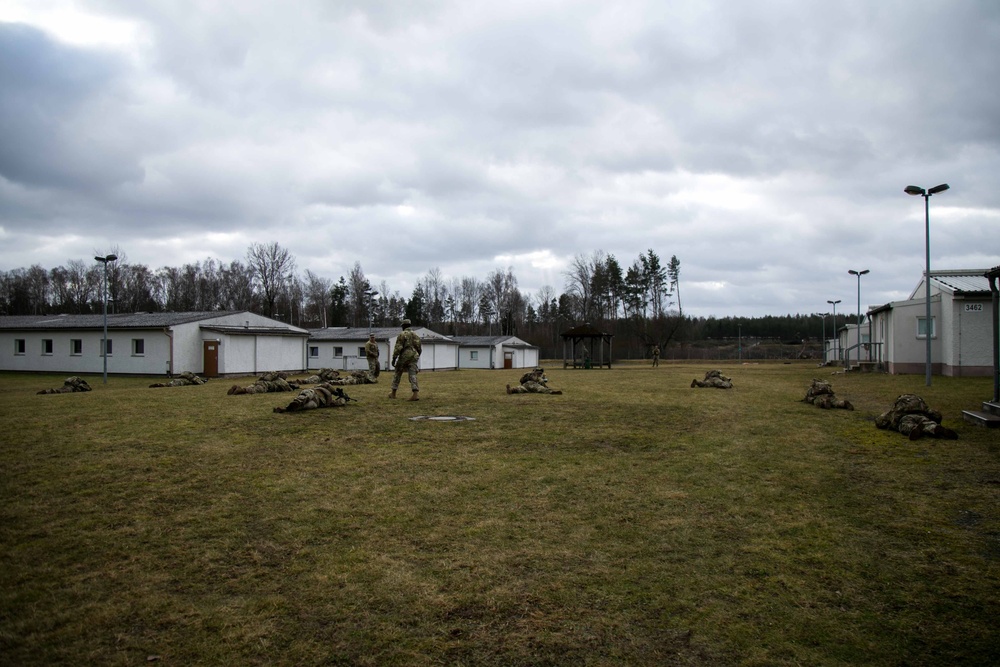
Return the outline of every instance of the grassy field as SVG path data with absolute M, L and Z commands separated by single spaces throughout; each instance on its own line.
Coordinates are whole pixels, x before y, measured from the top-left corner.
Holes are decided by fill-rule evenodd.
M 505 395 L 518 370 L 421 373 L 421 402 L 389 401 L 386 375 L 381 384 L 347 388 L 358 404 L 294 414 L 272 413 L 290 394 L 227 396 L 232 380 L 214 380 L 201 387 L 147 389 L 150 379 L 89 376 L 94 392 L 35 396 L 37 390 L 61 385 L 63 376 L 0 374 L 0 664 L 18 665 L 84 664 L 257 665 L 982 665 L 1000 662 L 1000 433 L 964 423 L 960 413 L 992 396 L 992 379 L 936 378 L 928 389 L 922 376 L 836 375 L 811 363 L 701 364 L 548 371 L 551 384 L 565 395 Z M 959 435 L 958 441 L 918 440 L 876 429 L 872 420 L 905 391 L 920 394 Z M 813 377 L 826 378 L 857 410 L 821 410 L 801 401 Z M 689 382 L 714 366 L 733 378 L 733 390 L 692 389 Z M 473 422 L 412 421 L 415 415 L 462 415 Z

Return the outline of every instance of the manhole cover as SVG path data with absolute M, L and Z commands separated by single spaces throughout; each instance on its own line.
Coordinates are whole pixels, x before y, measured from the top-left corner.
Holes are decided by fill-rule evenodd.
M 428 421 L 447 422 L 470 421 L 476 420 L 474 418 L 466 416 L 449 416 L 445 415 L 435 416 L 420 415 L 408 418 L 413 421 Z

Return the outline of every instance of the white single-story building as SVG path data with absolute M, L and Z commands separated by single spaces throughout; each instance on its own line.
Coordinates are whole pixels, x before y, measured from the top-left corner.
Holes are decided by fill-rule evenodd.
M 352 370 L 368 368 L 364 347 L 370 334 L 367 327 L 327 327 L 309 330 L 307 369 L 314 370 L 329 368 L 340 370 Z M 418 364 L 419 370 L 454 370 L 458 368 L 459 346 L 454 340 L 423 327 L 411 327 L 421 340 L 422 351 Z M 402 330 L 400 327 L 373 327 L 370 332 L 374 333 L 380 352 L 379 360 L 383 371 L 392 370 L 391 355 L 397 339 Z
M 164 375 L 190 371 L 209 377 L 232 375 L 253 375 L 270 371 L 299 372 L 305 368 L 308 331 L 247 311 L 107 314 L 107 372 L 111 374 Z M 0 370 L 81 374 L 104 373 L 103 343 L 105 315 L 0 316 Z
M 926 322 L 926 289 L 923 276 L 907 300 L 885 304 L 869 310 L 876 360 L 891 374 L 920 374 L 926 371 L 926 336 L 929 328 L 931 339 L 932 374 L 951 376 L 993 376 L 993 321 L 995 317 L 986 269 L 931 271 L 931 323 Z
M 490 369 L 508 369 L 533 368 L 539 364 L 540 351 L 538 347 L 514 336 L 453 336 L 453 340 L 458 342 L 460 351 L 459 368 Z
M 866 315 L 859 328 L 857 323 L 848 323 L 836 331 L 834 338 L 825 341 L 826 363 L 838 363 L 845 366 L 856 366 L 859 361 L 866 362 L 875 360 L 875 353 L 871 351 L 870 323 Z

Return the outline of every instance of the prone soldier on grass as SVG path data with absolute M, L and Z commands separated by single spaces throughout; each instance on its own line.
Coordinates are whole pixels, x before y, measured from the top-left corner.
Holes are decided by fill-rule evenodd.
M 316 386 L 303 389 L 286 407 L 274 407 L 272 412 L 279 413 L 294 412 L 321 408 L 345 406 L 349 401 L 357 401 L 345 393 L 342 388 L 324 383 Z
M 227 393 L 231 395 L 255 394 L 266 393 L 298 390 L 298 384 L 287 382 L 287 373 L 281 372 L 268 372 L 260 376 L 253 384 L 243 387 L 234 384 Z
M 523 374 L 520 380 L 520 384 L 512 387 L 510 384 L 506 385 L 506 394 L 512 394 L 539 393 L 545 394 L 562 395 L 562 390 L 553 390 L 547 386 L 548 378 L 545 376 L 543 367 L 535 367 L 533 370 Z
M 57 388 L 38 391 L 37 394 L 55 394 L 81 392 L 91 391 L 92 389 L 86 380 L 78 376 L 72 376 L 65 379 L 63 385 Z

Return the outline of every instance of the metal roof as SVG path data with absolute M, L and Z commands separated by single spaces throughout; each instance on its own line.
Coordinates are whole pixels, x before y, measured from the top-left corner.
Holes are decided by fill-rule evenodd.
M 107 314 L 107 325 L 109 329 L 138 329 L 159 328 L 217 318 L 225 316 L 243 313 L 248 311 L 218 311 L 216 312 L 172 312 Z M 56 315 L 0 316 L 0 329 L 20 329 L 24 330 L 41 329 L 102 329 L 104 325 L 104 314 L 71 315 Z
M 368 327 L 328 327 L 324 328 L 308 329 L 310 340 L 319 341 L 352 341 L 361 342 L 368 341 L 369 331 Z M 417 333 L 422 342 L 454 342 L 451 338 L 442 335 L 423 327 L 410 327 L 413 331 Z M 394 327 L 373 327 L 370 332 L 375 334 L 376 340 L 386 341 L 399 335 L 402 330 L 400 326 Z
M 973 269 L 971 270 L 950 270 L 930 271 L 931 286 L 936 286 L 940 289 L 952 294 L 990 293 L 989 281 L 986 275 L 989 269 Z M 917 292 L 922 293 L 923 277 L 920 282 L 911 293 L 909 299 L 913 299 L 922 295 Z

